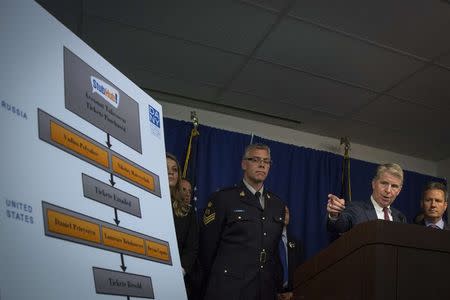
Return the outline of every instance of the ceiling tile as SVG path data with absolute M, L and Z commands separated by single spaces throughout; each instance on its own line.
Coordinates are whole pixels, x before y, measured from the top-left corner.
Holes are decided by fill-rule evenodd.
M 301 108 L 313 109 L 337 115 L 342 115 L 351 111 L 368 102 L 375 94 L 362 89 L 350 87 L 330 80 L 312 76 L 306 73 L 259 61 L 250 61 L 246 67 L 238 77 L 231 87 L 232 91 L 242 92 L 264 98 L 273 102 L 281 102 L 293 104 Z
M 417 103 L 420 103 L 430 108 L 438 111 L 441 110 L 446 110 L 450 114 L 450 71 L 436 66 L 431 66 L 417 73 L 406 81 L 401 83 L 401 84 L 391 91 L 389 93 L 393 95 L 413 101 Z
M 82 6 L 79 0 L 67 0 L 63 1 L 55 0 L 37 0 L 36 2 L 39 4 L 62 23 L 70 30 L 76 34 L 79 34 L 80 27 L 80 23 L 82 12 Z
M 368 105 L 359 112 L 355 114 L 352 118 L 358 120 L 374 125 L 378 126 L 384 130 L 398 132 L 396 133 L 409 135 L 412 131 L 418 141 L 422 137 L 428 135 L 434 131 L 442 131 L 450 132 L 450 122 L 447 121 L 448 114 L 442 111 L 434 111 L 422 106 L 402 101 L 389 96 L 383 96 Z
M 438 61 L 437 59 L 437 63 L 449 69 L 450 69 L 450 51 L 446 52 L 449 54 L 443 55 Z
M 253 112 L 266 115 L 274 118 L 278 118 L 282 121 L 287 121 L 298 122 L 296 126 L 305 121 L 304 116 L 311 116 L 311 111 L 303 109 L 298 106 L 286 103 L 275 101 L 268 101 L 265 99 L 257 96 L 235 92 L 225 92 L 218 100 L 219 103 L 223 105 L 231 106 Z M 292 128 L 292 123 L 290 127 Z
M 120 65 L 127 64 L 131 67 L 148 70 L 154 73 L 159 73 L 164 75 L 192 81 L 197 81 L 203 84 L 223 85 L 228 81 L 235 70 L 243 63 L 243 57 L 225 52 L 219 50 L 161 36 L 112 23 L 107 23 L 91 19 L 88 24 L 89 32 L 86 38 L 89 44 L 104 56 L 109 59 L 112 64 Z
M 285 7 L 288 2 L 288 0 L 241 0 L 241 2 L 249 3 L 250 4 L 255 5 L 269 9 L 274 10 L 279 12 L 280 11 Z
M 411 58 L 403 56 L 381 48 L 311 25 L 291 19 L 285 19 L 267 39 L 256 54 L 258 58 L 290 66 L 369 88 L 378 91 L 382 91 L 403 77 L 419 68 L 423 63 Z M 288 47 L 282 45 L 289 45 Z
M 369 124 L 365 121 L 354 120 L 346 118 L 336 117 L 314 111 L 310 111 L 293 106 L 288 104 L 265 101 L 261 98 L 237 93 L 226 93 L 223 97 L 221 103 L 259 113 L 265 115 L 274 116 L 268 123 L 300 130 L 306 132 L 338 139 L 344 136 L 349 136 L 351 143 L 355 143 L 404 154 L 428 160 L 440 160 L 446 158 L 450 152 L 450 143 L 448 143 L 437 146 L 436 141 L 447 140 L 444 136 L 447 132 L 439 130 L 417 132 L 412 130 L 405 132 L 401 132 L 393 130 L 389 130 L 377 124 Z M 300 123 L 287 122 L 286 118 Z M 250 115 L 251 119 L 255 119 L 254 115 Z M 267 122 L 264 118 L 260 121 Z M 436 145 L 436 147 L 430 147 L 430 145 Z
M 123 73 L 141 88 L 145 90 L 150 94 L 152 90 L 164 93 L 173 94 L 189 98 L 202 99 L 212 99 L 217 95 L 219 88 L 217 87 L 206 85 L 202 85 L 197 82 L 191 82 L 169 77 L 165 77 L 160 74 L 155 74 L 144 69 L 131 69 L 127 68 Z
M 276 19 L 276 15 L 269 11 L 234 1 L 207 0 L 195 1 L 148 1 L 134 0 L 122 1 L 116 0 L 112 1 L 106 0 L 98 1 L 86 1 L 88 14 L 122 22 L 140 28 L 145 28 L 152 31 L 228 50 L 246 54 L 250 53 Z
M 329 0 L 298 0 L 290 13 L 303 19 L 342 31 L 416 55 L 430 59 L 442 53 L 450 48 L 450 6 L 448 2 L 444 1 L 402 0 L 393 1 L 389 0 L 369 1 L 349 0 L 344 2 Z

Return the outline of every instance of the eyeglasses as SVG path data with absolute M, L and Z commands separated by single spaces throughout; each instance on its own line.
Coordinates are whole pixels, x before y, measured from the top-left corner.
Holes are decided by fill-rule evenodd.
M 245 160 L 252 162 L 256 164 L 270 165 L 272 164 L 272 160 L 268 159 L 269 158 L 253 157 L 246 157 Z

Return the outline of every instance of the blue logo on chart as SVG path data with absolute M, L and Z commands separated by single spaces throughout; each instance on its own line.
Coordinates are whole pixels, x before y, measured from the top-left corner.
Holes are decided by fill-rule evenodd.
M 155 136 L 160 137 L 160 112 L 156 109 L 149 105 L 149 120 L 152 126 L 151 125 L 152 132 Z
M 160 116 L 159 112 L 150 105 L 149 106 L 149 118 L 150 122 L 159 128 L 160 128 Z

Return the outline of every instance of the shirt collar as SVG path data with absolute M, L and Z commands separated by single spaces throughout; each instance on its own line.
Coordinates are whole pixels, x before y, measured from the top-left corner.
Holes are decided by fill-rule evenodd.
M 444 222 L 442 218 L 437 222 L 435 223 L 429 221 L 425 219 L 425 225 L 428 226 L 432 224 L 433 224 L 437 226 L 442 229 L 444 228 Z
M 257 191 L 247 182 L 246 181 L 244 178 L 243 181 L 244 184 L 250 192 L 254 195 Z M 264 187 L 263 185 L 259 191 L 261 194 L 262 195 L 264 191 Z
M 374 207 L 377 212 L 383 212 L 383 208 L 376 202 L 372 195 L 371 196 L 371 201 Z M 390 206 L 387 206 L 387 207 L 390 213 Z

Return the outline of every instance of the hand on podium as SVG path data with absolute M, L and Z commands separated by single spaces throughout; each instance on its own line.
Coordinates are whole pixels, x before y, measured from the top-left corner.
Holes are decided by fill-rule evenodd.
M 277 294 L 277 300 L 292 300 L 294 299 L 293 294 L 293 292 L 283 292 L 285 293 L 281 293 Z

